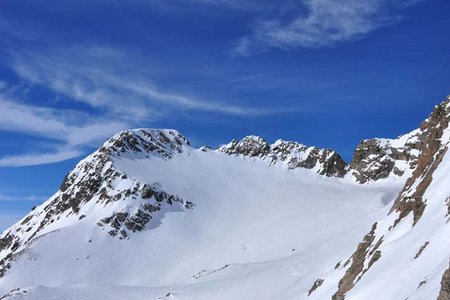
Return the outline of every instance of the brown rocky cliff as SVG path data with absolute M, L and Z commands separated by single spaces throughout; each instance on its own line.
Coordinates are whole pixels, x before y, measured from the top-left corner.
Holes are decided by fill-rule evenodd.
M 413 174 L 406 182 L 404 187 L 391 208 L 390 213 L 397 213 L 398 217 L 391 226 L 391 228 L 396 226 L 401 220 L 411 213 L 413 213 L 414 221 L 413 225 L 420 221 L 421 216 L 426 208 L 426 201 L 423 196 L 433 179 L 433 174 L 441 162 L 447 151 L 447 147 L 440 142 L 445 129 L 449 126 L 450 116 L 450 97 L 447 100 L 437 106 L 428 118 L 421 124 L 415 144 L 416 149 L 420 151 Z M 349 261 L 351 264 L 342 278 L 339 283 L 337 292 L 333 296 L 332 300 L 340 300 L 345 299 L 346 292 L 347 294 L 361 278 L 367 270 L 363 269 L 364 264 L 368 262 L 369 267 L 378 260 L 383 258 L 381 251 L 377 250 L 383 242 L 383 236 L 379 237 L 375 235 L 376 224 L 374 224 L 371 231 L 364 237 Z M 449 277 L 450 271 L 446 271 L 442 279 L 442 288 L 439 300 L 444 300 L 449 299 L 450 282 Z M 369 142 L 365 149 L 370 149 L 368 152 L 375 154 L 383 151 L 374 143 Z M 357 160 L 362 160 L 367 154 L 356 153 Z M 370 254 L 373 253 L 372 258 Z

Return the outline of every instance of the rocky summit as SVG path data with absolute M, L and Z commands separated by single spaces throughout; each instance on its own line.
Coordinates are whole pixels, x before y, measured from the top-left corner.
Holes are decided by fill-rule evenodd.
M 263 138 L 255 136 L 248 136 L 239 141 L 233 139 L 229 144 L 220 146 L 217 151 L 228 154 L 252 157 L 256 157 L 267 161 L 270 165 L 275 164 L 283 164 L 289 169 L 301 168 L 312 169 L 321 175 L 341 177 L 345 175 L 347 166 L 339 154 L 332 150 L 324 149 L 320 149 L 316 147 L 308 147 L 297 142 L 278 140 L 270 146 Z
M 77 165 L 63 180 L 60 188 L 54 195 L 0 235 L 0 299 L 324 299 L 341 300 L 376 299 L 397 300 L 450 299 L 450 185 L 449 181 L 450 167 L 450 96 L 429 115 L 419 128 L 396 139 L 365 139 L 356 147 L 353 159 L 347 164 L 337 152 L 290 141 L 278 140 L 271 144 L 259 136 L 248 136 L 213 149 L 206 147 L 195 149 L 183 135 L 176 130 L 146 129 L 126 130 L 115 135 Z

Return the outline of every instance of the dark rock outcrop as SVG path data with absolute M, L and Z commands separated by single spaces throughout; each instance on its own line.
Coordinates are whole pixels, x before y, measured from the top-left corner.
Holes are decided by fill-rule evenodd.
M 227 154 L 231 154 L 242 155 L 252 157 L 263 157 L 267 156 L 270 152 L 270 146 L 263 138 L 256 136 L 248 136 L 239 141 L 237 140 L 232 140 L 228 145 L 224 145 L 218 148 L 219 151 Z
M 401 192 L 395 201 L 393 206 L 391 212 L 395 211 L 400 214 L 394 225 L 397 225 L 400 220 L 408 215 L 412 212 L 414 215 L 414 224 L 416 224 L 422 215 L 426 205 L 426 199 L 422 199 L 424 194 L 430 185 L 433 179 L 433 173 L 439 165 L 447 152 L 448 148 L 442 145 L 441 139 L 443 135 L 444 130 L 448 127 L 450 119 L 450 99 L 447 99 L 446 101 L 437 106 L 430 116 L 421 124 L 420 128 L 421 132 L 419 136 L 422 151 L 417 161 L 417 166 L 412 175 L 407 181 Z
M 135 130 L 126 130 L 117 134 L 107 141 L 100 149 L 119 156 L 126 154 L 144 153 L 146 155 L 156 155 L 165 158 L 171 158 L 174 153 L 181 153 L 183 145 L 190 145 L 188 140 L 176 130 L 165 130 L 143 129 L 139 129 Z
M 357 182 L 362 183 L 384 179 L 390 176 L 403 176 L 405 171 L 414 169 L 417 164 L 418 154 L 421 148 L 421 144 L 418 140 L 418 131 L 414 131 L 406 135 L 402 136 L 395 140 L 385 139 L 376 139 L 362 140 L 355 150 L 354 156 L 349 166 L 350 172 Z M 401 161 L 400 168 L 396 166 Z
M 441 280 L 441 286 L 439 294 L 437 300 L 450 300 L 450 266 L 444 273 Z
M 442 139 L 444 131 L 449 126 L 450 116 L 450 98 L 436 107 L 429 117 L 420 125 L 420 130 L 415 132 L 414 137 L 414 146 L 420 155 L 409 163 L 416 167 L 411 175 L 407 180 L 402 190 L 396 199 L 389 213 L 397 213 L 397 218 L 389 228 L 389 231 L 402 221 L 402 219 L 412 213 L 413 215 L 413 226 L 417 224 L 420 220 L 426 207 L 426 201 L 423 197 L 432 182 L 434 172 L 441 163 L 447 151 L 447 146 L 442 143 Z M 383 242 L 383 236 L 379 238 L 377 243 L 373 244 L 376 238 L 375 232 L 376 222 L 372 229 L 358 246 L 351 259 L 351 264 L 340 281 L 338 286 L 338 290 L 333 296 L 333 300 L 343 300 L 347 292 L 351 290 L 368 269 L 363 270 L 364 264 L 369 258 L 368 267 L 372 266 L 375 262 L 381 258 L 381 253 L 378 249 Z M 364 161 L 365 157 L 374 157 L 376 162 L 376 157 L 386 157 L 386 148 L 380 148 L 376 142 L 367 142 L 365 149 L 369 149 L 366 154 L 356 153 L 357 161 Z M 438 299 L 448 299 L 450 287 L 450 271 L 446 271 L 442 280 L 442 286 L 441 293 Z M 417 259 L 429 243 L 427 241 L 419 250 L 415 257 Z M 408 159 L 408 154 L 401 151 L 401 155 L 395 154 L 397 158 L 404 158 Z M 361 177 L 363 182 L 373 177 L 368 177 Z M 407 140 L 412 141 L 411 136 Z M 383 170 L 382 167 L 377 170 Z M 368 250 L 372 248 L 370 252 Z
M 308 296 L 309 296 L 318 288 L 323 284 L 324 280 L 325 279 L 318 279 L 316 280 L 311 288 L 308 292 Z
M 127 211 L 114 212 L 111 216 L 102 219 L 96 224 L 101 227 L 109 225 L 111 229 L 107 232 L 112 236 L 116 236 L 120 234 L 120 239 L 127 238 L 131 232 L 132 233 L 143 231 L 146 227 L 154 218 L 154 214 L 162 210 L 171 206 L 177 205 L 178 209 L 190 209 L 193 207 L 192 203 L 185 200 L 175 195 L 169 194 L 155 187 L 150 187 L 145 184 L 140 193 L 141 197 L 146 201 L 138 206 L 134 213 Z M 159 225 L 159 220 L 157 224 L 153 224 L 153 228 Z M 141 195 L 145 194 L 146 198 Z
M 73 218 L 75 222 L 90 217 L 90 211 L 84 209 L 85 204 L 95 202 L 100 208 L 112 203 L 119 204 L 124 202 L 130 211 L 118 211 L 110 217 L 102 219 L 99 223 L 103 226 L 108 224 L 111 228 L 109 234 L 115 236 L 128 237 L 130 233 L 141 231 L 151 222 L 154 213 L 164 211 L 189 209 L 193 207 L 192 203 L 163 191 L 159 185 L 154 183 L 143 183 L 136 179 L 131 178 L 115 167 L 114 160 L 122 157 L 171 159 L 174 154 L 183 152 L 183 147 L 189 145 L 188 140 L 175 130 L 163 130 L 139 129 L 137 130 L 126 130 L 115 135 L 96 151 L 78 164 L 64 179 L 58 192 L 42 205 L 29 213 L 19 226 L 12 227 L 10 231 L 0 236 L 0 275 L 6 271 L 14 254 L 19 252 L 41 234 L 43 230 L 62 218 Z
M 347 165 L 340 155 L 332 150 L 306 146 L 296 142 L 279 140 L 273 144 L 268 144 L 263 138 L 256 136 L 248 136 L 239 141 L 234 140 L 228 144 L 220 146 L 217 151 L 232 155 L 240 155 L 267 160 L 270 164 L 283 163 L 290 169 L 300 168 L 313 169 L 319 174 L 327 176 L 342 177 L 349 173 L 355 181 L 362 184 L 392 177 L 409 176 L 414 173 L 418 174 L 424 172 L 424 166 L 430 166 L 430 162 L 440 145 L 439 139 L 442 135 L 443 130 L 447 127 L 449 110 L 448 106 L 450 102 L 449 98 L 436 107 L 432 114 L 415 130 L 396 139 L 376 139 L 363 140 L 356 148 L 351 162 Z M 417 212 L 424 208 L 417 204 L 411 204 Z
M 430 160 L 439 148 L 440 144 L 440 138 L 449 121 L 449 110 L 448 105 L 450 101 L 448 97 L 445 101 L 438 105 L 426 120 L 420 125 L 419 129 L 413 131 L 394 140 L 390 139 L 377 139 L 363 140 L 357 147 L 350 165 L 350 172 L 358 182 L 363 183 L 374 181 L 388 177 L 392 175 L 401 176 L 407 171 L 419 173 L 423 172 L 423 168 L 430 165 Z M 400 168 L 395 165 L 400 165 Z
M 424 243 L 420 248 L 416 254 L 414 258 L 415 259 L 417 259 L 422 253 L 428 245 L 429 243 L 429 241 L 428 241 Z
M 342 177 L 346 174 L 346 170 L 347 166 L 344 160 L 335 151 L 327 149 L 321 149 L 314 147 L 308 147 L 296 142 L 279 140 L 270 146 L 262 137 L 252 136 L 248 136 L 239 141 L 234 140 L 228 144 L 220 146 L 217 151 L 232 155 L 240 155 L 260 158 L 266 160 L 270 164 L 284 163 L 290 169 L 302 168 L 309 169 L 315 169 L 318 174 L 327 176 Z
M 374 223 L 372 227 L 371 231 L 364 237 L 362 242 L 358 246 L 356 250 L 348 261 L 352 263 L 351 264 L 340 281 L 338 285 L 338 291 L 332 296 L 332 300 L 341 300 L 345 299 L 345 294 L 353 288 L 357 281 L 359 281 L 362 276 L 368 269 L 364 270 L 364 264 L 367 259 L 372 255 L 369 264 L 369 269 L 374 262 L 378 260 L 381 255 L 381 253 L 377 251 L 370 251 L 372 244 L 375 239 L 375 231 L 378 223 Z M 347 265 L 348 263 L 344 264 Z

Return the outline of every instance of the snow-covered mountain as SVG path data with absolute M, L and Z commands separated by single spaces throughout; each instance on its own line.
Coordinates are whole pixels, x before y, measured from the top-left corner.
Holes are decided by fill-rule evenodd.
M 278 140 L 271 145 L 256 135 L 235 140 L 214 150 L 208 147 L 194 149 L 185 137 L 175 130 L 139 129 L 119 132 L 92 154 L 80 162 L 65 178 L 58 192 L 0 235 L 0 295 L 5 299 L 352 299 L 450 299 L 450 223 L 450 180 L 450 155 L 447 150 L 450 139 L 450 97 L 436 108 L 418 129 L 396 139 L 375 139 L 362 141 L 355 151 L 354 159 L 347 165 L 334 150 L 309 147 L 296 142 Z

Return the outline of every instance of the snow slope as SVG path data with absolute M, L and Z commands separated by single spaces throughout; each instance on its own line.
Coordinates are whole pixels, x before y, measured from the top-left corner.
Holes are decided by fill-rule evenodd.
M 339 276 L 338 290 L 333 294 L 333 299 L 388 299 L 449 299 L 450 282 L 446 281 L 442 274 L 449 268 L 450 249 L 448 247 L 450 240 L 449 212 L 450 187 L 448 174 L 450 174 L 450 156 L 447 150 L 450 143 L 450 97 L 445 102 L 437 106 L 429 118 L 421 124 L 422 135 L 421 142 L 422 151 L 417 160 L 417 166 L 405 184 L 388 213 L 373 224 L 371 229 L 360 242 L 353 253 L 348 256 L 347 265 L 342 268 L 346 272 Z M 327 299 L 333 287 L 328 287 L 328 291 L 325 286 L 317 291 L 317 299 Z M 341 272 L 341 267 L 334 272 L 322 275 L 325 283 L 329 278 L 332 284 L 336 282 L 336 273 Z
M 310 170 L 300 169 L 290 170 L 280 165 L 269 166 L 265 161 L 246 157 L 232 156 L 216 151 L 200 151 L 183 144 L 183 152 L 167 160 L 161 157 L 141 158 L 136 156 L 114 158 L 114 167 L 127 175 L 128 179 L 117 182 L 113 189 L 123 189 L 124 181 L 135 181 L 159 186 L 166 191 L 193 203 L 193 209 L 166 210 L 160 221 L 142 231 L 130 234 L 128 240 L 108 235 L 105 226 L 98 226 L 97 222 L 125 206 L 130 206 L 143 199 L 117 201 L 102 205 L 92 201 L 83 205 L 77 215 L 70 214 L 54 221 L 48 228 L 40 232 L 34 242 L 25 247 L 19 259 L 11 262 L 11 267 L 1 281 L 2 294 L 18 287 L 42 285 L 51 287 L 87 283 L 95 287 L 80 286 L 82 290 L 102 289 L 96 285 L 119 285 L 149 287 L 162 287 L 149 290 L 139 289 L 147 300 L 155 291 L 160 297 L 168 293 L 183 294 L 188 299 L 272 298 L 276 295 L 289 295 L 291 288 L 294 299 L 297 293 L 305 294 L 320 270 L 336 263 L 368 228 L 384 205 L 382 199 L 386 197 L 393 199 L 395 193 L 401 188 L 400 184 L 377 185 L 369 188 L 357 184 L 319 175 Z M 78 215 L 87 215 L 80 221 Z
M 448 99 L 412 135 L 395 140 L 376 141 L 384 147 L 361 148 L 357 169 L 342 164 L 335 152 L 282 141 L 269 145 L 257 137 L 249 137 L 221 147 L 217 150 L 192 148 L 187 140 L 175 130 L 130 130 L 115 135 L 97 151 L 79 163 L 63 182 L 60 191 L 0 236 L 0 294 L 7 299 L 342 299 L 434 299 L 446 299 L 441 282 L 449 264 L 450 250 L 447 246 L 450 238 L 448 221 L 450 188 L 447 177 L 450 171 L 450 155 L 446 151 L 450 138 L 450 107 Z M 373 153 L 387 161 L 368 173 L 363 169 L 374 162 Z M 397 167 L 403 163 L 404 172 L 393 173 L 391 158 Z M 351 173 L 364 172 L 364 185 Z

